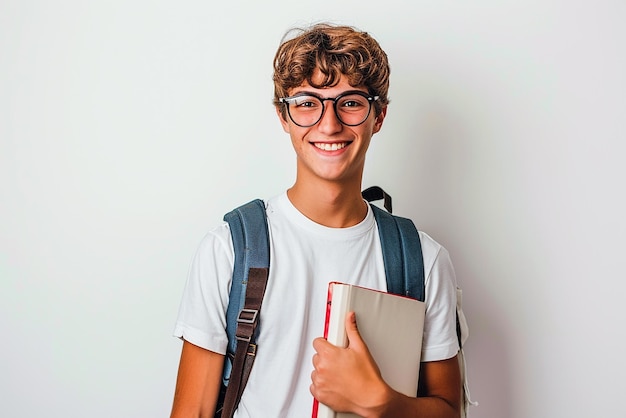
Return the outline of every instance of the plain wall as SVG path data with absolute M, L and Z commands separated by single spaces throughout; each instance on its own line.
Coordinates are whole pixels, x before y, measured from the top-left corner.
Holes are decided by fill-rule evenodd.
M 626 337 L 624 253 L 626 238 L 624 183 L 626 176 L 626 1 L 415 1 L 219 2 L 2 0 L 0 6 L 0 417 L 153 417 L 169 415 L 181 342 L 171 336 L 191 256 L 204 233 L 237 204 L 283 192 L 294 180 L 294 154 L 272 108 L 271 65 L 275 49 L 288 27 L 324 20 L 350 24 L 371 32 L 388 52 L 392 68 L 389 112 L 382 131 L 373 138 L 363 185 L 381 185 L 394 197 L 395 213 L 408 217 L 449 249 L 454 262 L 471 329 L 467 355 L 472 394 L 481 404 L 472 410 L 472 417 L 622 417 L 625 364 L 621 343 Z

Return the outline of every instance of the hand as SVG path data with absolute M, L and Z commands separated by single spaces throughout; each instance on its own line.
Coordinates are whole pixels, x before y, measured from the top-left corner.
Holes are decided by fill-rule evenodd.
M 310 391 L 316 399 L 336 411 L 343 412 L 351 412 L 364 415 L 363 411 L 372 408 L 378 407 L 384 403 L 390 389 L 381 376 L 380 372 L 367 347 L 359 333 L 354 312 L 349 312 L 346 316 L 346 326 L 348 341 L 348 346 L 344 348 L 337 347 L 331 344 L 323 338 L 314 339 L 313 345 L 316 353 L 313 357 L 314 370 L 311 375 L 312 381 Z

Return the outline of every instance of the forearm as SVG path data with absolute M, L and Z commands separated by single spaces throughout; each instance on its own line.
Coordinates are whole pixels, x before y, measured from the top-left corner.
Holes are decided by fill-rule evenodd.
M 418 397 L 410 397 L 397 392 L 382 381 L 378 381 L 374 386 L 369 405 L 364 405 L 357 413 L 365 417 L 403 417 L 426 418 L 456 418 L 460 417 L 461 401 L 461 384 L 457 356 L 447 360 L 422 363 L 420 377 L 420 388 Z
M 187 389 L 178 385 L 176 390 L 170 418 L 213 418 L 215 409 L 217 398 L 210 395 L 205 397 L 197 394 L 196 388 Z
M 429 397 L 410 397 L 394 391 L 390 387 L 382 397 L 378 405 L 370 405 L 359 410 L 357 413 L 365 418 L 395 418 L 399 417 L 414 418 L 458 418 L 460 415 L 457 405 L 453 405 L 443 398 L 431 396 Z
M 169 418 L 213 418 L 219 391 L 224 356 L 193 345 L 185 341 L 182 350 L 172 410 Z

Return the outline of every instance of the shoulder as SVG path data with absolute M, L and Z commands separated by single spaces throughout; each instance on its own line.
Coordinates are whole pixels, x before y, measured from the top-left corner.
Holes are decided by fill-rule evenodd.
M 221 223 L 209 230 L 202 238 L 198 246 L 196 253 L 196 258 L 205 259 L 209 256 L 214 257 L 218 256 L 231 255 L 227 258 L 232 258 L 233 248 L 230 230 L 229 226 L 227 222 L 221 222 Z
M 433 276 L 442 277 L 440 276 L 448 277 L 455 281 L 455 275 L 450 255 L 446 248 L 424 231 L 419 231 L 419 233 L 424 261 L 424 269 L 427 282 Z
M 425 265 L 429 264 L 427 260 L 431 262 L 431 263 L 442 254 L 444 257 L 448 256 L 447 250 L 442 245 L 426 232 L 419 230 L 419 236 L 423 252 Z

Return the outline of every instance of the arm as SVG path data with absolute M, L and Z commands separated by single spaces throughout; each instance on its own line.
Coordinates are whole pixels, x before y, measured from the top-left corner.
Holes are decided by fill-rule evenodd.
M 312 376 L 311 392 L 316 399 L 338 411 L 352 412 L 367 418 L 397 417 L 456 418 L 460 416 L 460 389 L 461 385 L 458 361 L 456 357 L 446 360 L 421 364 L 419 397 L 409 397 L 395 391 L 384 382 L 376 365 L 358 332 L 355 317 L 353 312 L 346 317 L 346 325 L 349 343 L 347 348 L 337 348 L 321 337 L 314 341 L 315 354 L 313 359 L 314 369 Z
M 213 352 L 194 345 L 184 340 L 179 366 L 172 411 L 170 418 L 213 418 L 221 383 L 221 377 L 224 359 L 224 355 Z

